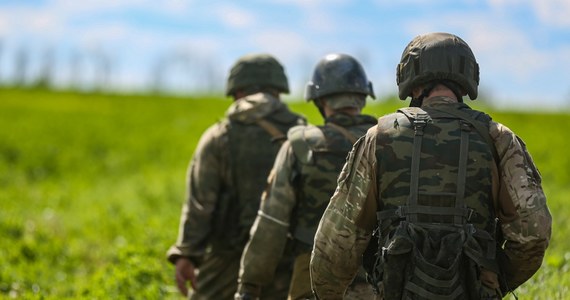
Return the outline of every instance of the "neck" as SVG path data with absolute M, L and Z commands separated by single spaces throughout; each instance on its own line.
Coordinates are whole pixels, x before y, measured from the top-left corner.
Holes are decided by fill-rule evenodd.
M 343 114 L 352 116 L 356 116 L 360 114 L 360 109 L 353 107 L 346 107 L 333 110 L 325 106 L 325 114 L 326 118 L 333 116 L 331 115 L 339 114 Z
M 428 99 L 434 97 L 445 97 L 453 99 L 456 101 L 458 100 L 457 97 L 454 92 L 450 89 L 443 85 L 439 84 L 432 90 L 427 98 Z

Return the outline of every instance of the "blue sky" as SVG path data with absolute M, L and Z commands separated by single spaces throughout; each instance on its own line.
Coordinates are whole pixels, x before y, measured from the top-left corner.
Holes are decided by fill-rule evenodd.
M 199 0 L 80 0 L 0 0 L 0 79 L 14 75 L 14 60 L 19 50 L 28 49 L 30 73 L 39 72 L 44 56 L 54 57 L 56 84 L 64 85 L 78 75 L 70 70 L 70 60 L 81 61 L 82 70 L 81 77 L 86 81 L 97 72 L 97 59 L 106 58 L 110 69 L 109 87 L 127 90 L 149 89 L 153 82 L 151 71 L 161 66 L 167 69 L 165 85 L 173 89 L 186 91 L 223 88 L 228 69 L 239 56 L 251 52 L 267 52 L 273 54 L 285 65 L 294 97 L 300 96 L 316 62 L 327 53 L 341 52 L 353 55 L 361 61 L 375 87 L 376 95 L 396 95 L 395 67 L 406 44 L 416 35 L 434 31 L 450 32 L 459 35 L 472 47 L 481 68 L 480 98 L 487 97 L 495 100 L 499 106 L 514 106 L 523 109 L 570 107 L 570 0 L 433 0 L 429 1 L 415 0 L 256 0 L 231 1 Z

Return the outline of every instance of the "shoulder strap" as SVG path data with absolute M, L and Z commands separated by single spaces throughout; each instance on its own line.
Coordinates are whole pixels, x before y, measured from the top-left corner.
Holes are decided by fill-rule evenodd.
M 345 128 L 334 123 L 330 122 L 325 125 L 327 126 L 334 129 L 340 133 L 352 143 L 350 144 L 354 144 L 358 139 L 358 137 L 349 131 Z
M 410 121 L 414 130 L 414 134 L 412 156 L 410 180 L 410 192 L 407 205 L 409 207 L 416 207 L 418 203 L 419 179 L 420 159 L 422 143 L 424 133 L 423 131 L 426 125 L 431 121 L 431 117 L 426 112 L 420 108 L 414 108 L 405 108 L 397 110 L 404 114 Z M 414 223 L 417 222 L 417 213 L 410 213 L 405 215 L 407 220 Z
M 282 141 L 286 139 L 286 136 L 275 126 L 270 122 L 264 119 L 260 118 L 256 120 L 256 124 L 262 128 L 267 132 L 273 137 L 272 140 L 275 141 Z
M 486 141 L 490 148 L 494 158 L 496 164 L 499 165 L 500 159 L 494 143 L 489 133 L 489 129 L 480 121 L 477 120 L 468 114 L 460 110 L 456 109 L 451 109 L 439 107 L 438 108 L 430 107 L 430 109 L 437 111 L 460 118 L 469 123 L 470 123 L 483 139 Z
M 418 205 L 420 158 L 424 129 L 428 123 L 432 122 L 432 117 L 425 111 L 420 108 L 405 108 L 397 111 L 405 114 L 410 121 L 414 130 L 414 135 L 412 153 L 412 159 L 410 171 L 410 190 L 407 205 L 399 207 L 395 214 L 405 217 L 409 222 L 416 223 L 418 214 L 426 214 L 449 215 L 454 217 L 454 224 L 464 224 L 464 219 L 469 219 L 470 215 L 470 211 L 464 207 L 465 180 L 467 165 L 468 148 L 470 127 L 470 123 L 460 118 L 459 126 L 461 131 L 460 144 L 460 155 L 458 165 L 458 174 L 455 208 L 439 207 L 435 207 Z M 385 216 L 378 215 L 380 218 Z M 386 212 L 390 214 L 394 212 Z

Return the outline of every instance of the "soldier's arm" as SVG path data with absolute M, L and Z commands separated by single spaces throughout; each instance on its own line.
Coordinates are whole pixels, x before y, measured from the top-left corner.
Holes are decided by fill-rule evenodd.
M 261 287 L 271 282 L 278 264 L 282 256 L 287 240 L 288 229 L 292 211 L 296 203 L 294 188 L 291 181 L 295 162 L 295 158 L 289 142 L 285 142 L 280 150 L 268 179 L 268 187 L 262 195 L 260 209 L 250 232 L 250 238 L 242 255 L 239 276 L 239 285 L 238 292 L 258 296 Z
M 499 261 L 506 277 L 508 288 L 514 289 L 529 279 L 539 268 L 541 264 L 550 239 L 552 218 L 546 203 L 546 198 L 541 185 L 541 177 L 524 143 L 509 129 L 503 125 L 492 122 L 490 133 L 495 142 L 500 159 L 500 182 L 498 202 L 499 208 L 498 214 L 505 243 L 504 248 L 505 257 Z
M 374 126 L 366 136 L 358 141 L 351 152 L 339 178 L 338 186 L 319 224 L 315 239 L 310 266 L 312 288 L 319 299 L 342 299 L 344 292 L 354 277 L 362 263 L 362 256 L 371 237 L 371 228 L 364 228 L 358 224 L 370 224 L 362 219 L 364 207 L 375 209 L 375 205 L 367 203 L 368 195 L 374 183 L 371 179 L 375 170 L 375 142 L 374 135 L 370 133 L 376 130 Z M 374 220 L 376 214 L 370 214 Z
M 173 263 L 180 257 L 186 257 L 191 259 L 194 264 L 198 263 L 205 251 L 211 229 L 211 221 L 221 190 L 223 172 L 221 164 L 221 150 L 223 138 L 222 132 L 223 127 L 218 124 L 209 128 L 202 136 L 196 148 L 192 159 L 189 165 L 187 175 L 187 185 L 186 200 L 182 209 L 178 238 L 176 244 L 169 249 L 167 253 L 168 260 Z

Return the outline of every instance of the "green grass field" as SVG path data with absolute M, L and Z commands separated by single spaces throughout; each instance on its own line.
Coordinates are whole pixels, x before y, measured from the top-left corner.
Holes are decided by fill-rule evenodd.
M 0 89 L 0 299 L 77 299 L 181 299 L 174 285 L 173 267 L 165 261 L 165 251 L 175 240 L 185 190 L 184 183 L 187 164 L 202 132 L 222 117 L 230 101 L 212 98 L 188 99 L 168 97 L 90 95 Z M 554 219 L 552 241 L 542 269 L 528 282 L 517 291 L 518 299 L 564 299 L 570 296 L 570 239 L 570 231 L 563 220 L 570 215 L 570 207 L 564 203 L 570 193 L 570 159 L 567 140 L 570 123 L 570 113 L 514 113 L 490 111 L 492 117 L 517 132 L 525 141 L 543 176 L 543 184 Z M 387 101 L 367 107 L 366 112 L 377 116 L 393 111 L 405 102 Z M 299 102 L 290 105 L 293 110 L 303 113 L 311 122 L 321 124 L 320 117 L 312 105 Z

